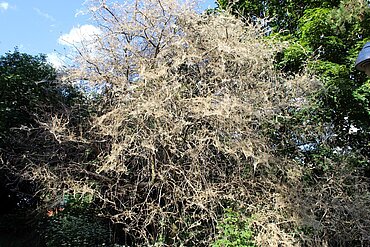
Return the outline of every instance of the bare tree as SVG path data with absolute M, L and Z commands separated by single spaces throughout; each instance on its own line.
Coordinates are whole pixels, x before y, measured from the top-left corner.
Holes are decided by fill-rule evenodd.
M 122 4 L 100 1 L 88 1 L 94 19 L 102 32 L 90 42 L 78 46 L 77 66 L 71 71 L 70 78 L 82 78 L 91 82 L 109 85 L 111 104 L 104 109 L 104 114 L 92 117 L 91 128 L 79 137 L 57 133 L 58 126 L 49 125 L 51 133 L 61 142 L 75 142 L 98 147 L 98 154 L 94 160 L 80 159 L 74 162 L 61 162 L 57 165 L 37 164 L 28 170 L 29 177 L 43 183 L 47 194 L 57 196 L 61 193 L 75 193 L 92 195 L 103 216 L 120 225 L 127 235 L 136 240 L 136 244 L 147 245 L 162 241 L 172 246 L 207 246 L 215 239 L 217 221 L 222 215 L 222 208 L 238 205 L 250 216 L 264 210 L 277 218 L 286 212 L 273 210 L 276 204 L 267 205 L 278 197 L 271 190 L 279 191 L 278 178 L 272 174 L 278 171 L 284 174 L 297 169 L 290 162 L 273 156 L 268 138 L 261 129 L 265 123 L 274 124 L 276 116 L 284 118 L 287 107 L 297 107 L 297 98 L 303 99 L 298 103 L 301 107 L 305 102 L 304 98 L 316 81 L 305 75 L 288 78 L 274 69 L 273 60 L 276 53 L 282 48 L 281 43 L 265 38 L 264 23 L 247 25 L 224 12 L 213 15 L 199 15 L 192 9 L 193 3 L 182 3 L 172 0 L 148 0 Z M 294 237 L 289 235 L 282 225 L 276 230 L 283 241 L 294 242 Z M 266 236 L 270 232 L 260 231 Z

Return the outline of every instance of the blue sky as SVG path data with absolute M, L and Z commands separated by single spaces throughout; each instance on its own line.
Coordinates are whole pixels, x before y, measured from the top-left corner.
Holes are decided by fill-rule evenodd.
M 81 15 L 77 14 L 84 9 L 84 0 L 0 0 L 0 56 L 9 51 L 13 51 L 14 47 L 18 47 L 20 51 L 35 55 L 40 53 L 47 54 L 51 57 L 56 54 L 64 54 L 66 46 L 60 43 L 60 37 L 63 35 L 73 34 L 80 27 L 86 25 L 87 31 L 92 31 L 91 23 L 86 15 Z M 209 6 L 214 7 L 215 5 L 214 0 L 203 0 L 201 6 L 202 10 Z

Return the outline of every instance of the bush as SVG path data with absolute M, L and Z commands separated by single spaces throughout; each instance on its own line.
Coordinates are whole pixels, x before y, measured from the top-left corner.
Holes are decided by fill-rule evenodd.
M 225 215 L 221 222 L 219 222 L 218 229 L 218 233 L 215 242 L 210 246 L 215 247 L 255 247 L 253 239 L 253 232 L 250 228 L 250 223 L 248 220 L 244 220 L 238 212 L 235 212 L 229 208 L 225 210 Z

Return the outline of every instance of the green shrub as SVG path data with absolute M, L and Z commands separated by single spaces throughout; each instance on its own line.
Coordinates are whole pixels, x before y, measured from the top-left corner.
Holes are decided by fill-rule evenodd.
M 255 247 L 253 239 L 253 232 L 250 228 L 250 219 L 243 219 L 240 213 L 236 212 L 231 209 L 226 209 L 225 212 L 224 218 L 218 226 L 218 233 L 216 241 L 210 246 L 215 247 Z
M 109 246 L 110 242 L 111 232 L 108 224 L 87 214 L 75 214 L 68 212 L 62 212 L 54 216 L 53 216 L 48 220 L 47 227 L 45 230 L 45 234 L 46 244 L 48 247 L 71 246 Z

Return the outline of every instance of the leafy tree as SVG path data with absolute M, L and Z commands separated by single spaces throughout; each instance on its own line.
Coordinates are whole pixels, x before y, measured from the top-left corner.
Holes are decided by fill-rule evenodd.
M 23 128 L 32 127 L 35 123 L 36 116 L 41 113 L 43 108 L 50 106 L 55 99 L 55 95 L 51 86 L 56 77 L 56 72 L 54 68 L 47 63 L 44 55 L 34 56 L 19 52 L 17 49 L 13 52 L 0 56 L 0 145 L 1 167 L 0 171 L 1 183 L 1 191 L 5 201 L 2 206 L 3 212 L 15 209 L 17 204 L 20 208 L 29 205 L 32 200 L 31 196 L 21 196 L 12 188 L 8 188 L 9 180 L 16 179 L 14 174 L 5 169 L 4 165 L 10 162 L 10 157 L 21 156 L 20 152 L 14 150 L 21 150 L 25 139 L 17 134 L 20 133 L 11 128 Z M 31 194 L 32 187 L 29 183 L 27 187 L 18 185 L 14 186 L 18 188 L 23 187 L 24 195 Z M 13 167 L 17 162 L 12 162 Z M 26 148 L 30 149 L 31 145 Z
M 219 7 L 225 9 L 230 7 L 233 13 L 253 20 L 257 17 L 262 18 L 268 17 L 273 19 L 267 24 L 274 31 L 272 35 L 283 41 L 287 41 L 291 44 L 277 57 L 277 66 L 287 73 L 300 72 L 308 65 L 309 69 L 321 77 L 324 87 L 312 101 L 309 118 L 315 118 L 318 125 L 331 126 L 325 135 L 330 135 L 330 145 L 334 148 L 339 147 L 348 151 L 349 148 L 364 155 L 369 159 L 370 148 L 369 141 L 370 122 L 368 82 L 363 74 L 354 70 L 354 62 L 362 46 L 370 39 L 370 9 L 367 1 L 361 0 L 321 1 L 292 1 L 241 1 L 237 2 L 225 1 L 219 1 Z M 323 139 L 319 138 L 320 145 L 325 143 Z M 310 140 L 315 143 L 318 137 Z
M 359 188 L 366 184 L 370 175 L 370 149 L 369 78 L 354 69 L 355 60 L 363 45 L 370 40 L 370 12 L 369 1 L 359 0 L 324 1 L 293 1 L 219 1 L 219 9 L 230 9 L 233 14 L 243 17 L 246 22 L 256 22 L 258 18 L 273 18 L 266 25 L 272 32 L 267 38 L 287 42 L 289 46 L 277 55 L 275 65 L 290 76 L 308 71 L 320 78 L 322 85 L 311 99 L 308 107 L 290 107 L 286 109 L 292 118 L 278 119 L 276 124 L 266 128 L 272 138 L 275 152 L 295 160 L 302 168 L 304 172 L 303 186 L 306 192 L 302 192 L 303 204 L 310 203 L 324 205 L 328 213 L 334 206 L 336 213 L 326 216 L 326 221 L 320 230 L 304 230 L 314 235 L 321 231 L 328 236 L 328 245 L 333 246 L 343 245 L 360 246 L 366 239 L 363 234 L 370 225 L 369 220 L 360 213 L 367 198 L 361 196 L 361 189 L 342 190 L 346 186 L 355 186 Z M 334 188 L 342 193 L 342 203 L 338 204 L 325 192 L 321 191 L 320 186 Z M 360 227 L 346 225 L 343 221 L 349 222 L 349 218 Z M 339 208 L 353 208 L 350 214 Z M 340 227 L 346 230 L 339 237 Z M 313 218 L 320 218 L 320 213 L 316 213 Z M 329 183 L 333 179 L 338 186 L 332 186 L 333 182 Z M 311 208 L 312 211 L 320 211 L 320 208 Z M 355 207 L 351 201 L 357 199 Z
M 273 18 L 269 24 L 271 28 L 276 31 L 286 32 L 291 34 L 297 31 L 299 21 L 304 14 L 305 10 L 324 7 L 325 8 L 339 5 L 340 0 L 326 0 L 322 1 L 318 0 L 305 0 L 301 1 L 291 0 L 269 0 L 265 1 L 251 0 L 241 0 L 237 1 L 219 0 L 217 2 L 219 9 L 230 9 L 233 13 L 245 18 L 249 21 L 251 19 L 255 21 L 258 18 Z
M 46 62 L 46 57 L 43 55 L 34 56 L 22 53 L 17 50 L 13 52 L 4 54 L 6 55 L 0 57 L 0 85 L 1 89 L 0 96 L 0 112 L 1 116 L 0 125 L 0 131 L 2 135 L 12 127 L 18 127 L 33 123 L 33 119 L 32 115 L 37 113 L 45 104 L 50 104 L 54 99 L 52 95 L 53 88 L 51 86 L 56 77 L 56 71 L 51 65 Z
M 57 78 L 57 71 L 47 61 L 45 55 L 41 54 L 35 56 L 19 52 L 16 48 L 15 51 L 7 53 L 0 57 L 0 86 L 2 90 L 0 92 L 0 147 L 6 148 L 16 147 L 16 149 L 20 148 L 19 142 L 22 138 L 14 137 L 20 133 L 38 129 L 44 120 L 61 115 L 66 114 L 71 116 L 69 122 L 71 126 L 79 122 L 88 115 L 92 107 L 87 107 L 87 99 L 83 94 L 83 90 L 73 87 L 71 83 L 64 81 L 63 82 Z M 79 114 L 76 115 L 72 112 L 77 110 L 78 107 Z M 61 71 L 59 73 L 67 73 Z
M 68 84 L 57 81 L 57 72 L 46 60 L 46 55 L 31 55 L 23 53 L 16 50 L 0 57 L 0 176 L 1 214 L 12 219 L 7 222 L 8 227 L 15 230 L 23 230 L 22 226 L 26 221 L 35 234 L 39 221 L 44 219 L 42 214 L 31 213 L 40 202 L 41 198 L 33 195 L 40 189 L 39 184 L 33 182 L 34 178 L 25 178 L 21 172 L 28 166 L 34 164 L 39 167 L 41 163 L 46 162 L 50 165 L 58 161 L 60 157 L 72 156 L 72 151 L 75 147 L 71 145 L 62 147 L 56 139 L 57 132 L 51 133 L 48 128 L 59 121 L 59 115 L 70 116 L 66 127 L 71 131 L 86 118 L 89 107 L 82 107 L 84 100 L 82 94 Z M 11 217 L 10 213 L 15 213 L 16 217 Z

